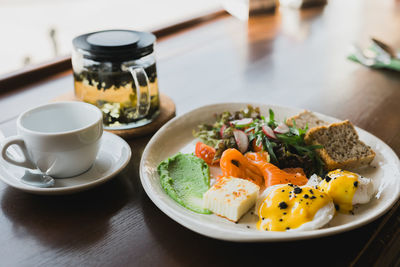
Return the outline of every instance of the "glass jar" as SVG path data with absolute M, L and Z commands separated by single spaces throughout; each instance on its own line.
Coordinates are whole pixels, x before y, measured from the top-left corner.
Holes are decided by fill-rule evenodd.
M 103 111 L 103 122 L 106 129 L 128 129 L 142 126 L 151 122 L 159 115 L 159 95 L 156 65 L 154 54 L 154 43 L 156 39 L 154 35 L 150 33 L 125 30 L 110 30 L 86 34 L 76 37 L 73 42 L 72 66 L 73 64 L 75 95 L 78 99 L 98 106 Z

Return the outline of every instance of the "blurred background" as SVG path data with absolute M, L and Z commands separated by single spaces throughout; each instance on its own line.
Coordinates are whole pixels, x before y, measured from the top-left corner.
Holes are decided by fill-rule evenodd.
M 281 5 L 276 11 L 278 15 L 274 17 L 274 23 L 281 23 L 279 30 L 294 41 L 306 40 L 311 28 L 310 19 L 301 18 L 308 15 L 299 12 L 298 8 L 306 6 L 305 4 L 318 4 L 325 7 L 316 13 L 325 13 L 325 8 L 340 10 L 340 13 L 330 13 L 323 19 L 325 23 L 337 23 L 335 30 L 341 35 L 349 34 L 346 46 L 356 43 L 363 44 L 373 36 L 392 43 L 397 37 L 390 34 L 397 27 L 397 23 L 389 23 L 397 19 L 389 14 L 381 14 L 379 11 L 382 6 L 388 6 L 394 11 L 399 8 L 397 4 L 400 0 L 357 1 L 339 0 L 332 0 L 326 5 L 327 0 L 154 0 L 0 0 L 0 32 L 1 36 L 0 63 L 0 76 L 20 70 L 24 67 L 31 66 L 53 60 L 62 56 L 68 56 L 72 49 L 72 38 L 82 34 L 101 30 L 116 29 L 128 29 L 142 31 L 153 31 L 217 11 L 223 8 L 242 21 L 246 21 L 253 11 L 265 10 L 273 12 L 276 5 Z M 365 9 L 372 6 L 376 6 L 377 13 L 365 17 Z M 365 29 L 365 34 L 353 35 L 352 31 L 346 31 L 347 28 L 356 29 Z M 347 56 L 336 49 L 332 49 L 330 53 L 340 53 L 340 57 Z M 329 40 L 329 46 L 336 46 L 336 40 Z M 337 16 L 347 17 L 348 20 L 338 21 Z M 387 32 L 388 34 L 376 34 L 376 32 Z M 385 21 L 376 18 L 383 17 Z M 328 35 L 334 33 L 322 33 Z
M 92 0 L 0 0 L 0 32 L 1 36 L 0 63 L 0 75 L 18 70 L 25 66 L 46 62 L 56 57 L 70 54 L 72 47 L 72 39 L 81 34 L 101 30 L 121 28 L 143 31 L 151 31 L 157 29 L 212 12 L 220 7 L 220 0 Z

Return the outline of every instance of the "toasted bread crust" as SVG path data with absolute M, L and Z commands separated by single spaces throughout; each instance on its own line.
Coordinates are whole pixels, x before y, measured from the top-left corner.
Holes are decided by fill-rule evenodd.
M 316 150 L 321 158 L 325 163 L 325 169 L 329 171 L 340 168 L 343 169 L 352 169 L 360 167 L 366 165 L 370 164 L 376 155 L 374 151 L 368 146 L 360 140 L 358 135 L 353 125 L 348 120 L 340 122 L 334 123 L 327 126 L 321 126 L 310 129 L 305 136 L 305 140 L 306 144 L 311 145 L 317 145 L 328 146 L 327 142 L 325 142 L 320 138 L 319 134 L 330 134 L 334 135 L 333 129 L 338 127 L 350 131 L 349 135 L 353 138 L 352 143 L 354 143 L 352 147 L 340 147 L 340 151 L 346 151 L 350 156 L 350 152 L 355 146 L 364 151 L 361 153 L 360 151 L 359 155 L 355 155 L 349 158 L 342 157 L 342 159 L 334 159 L 333 152 L 329 153 L 329 151 L 325 148 Z M 334 138 L 340 138 L 342 137 L 336 136 L 331 137 Z M 365 155 L 360 155 L 360 154 L 367 154 Z M 354 150 L 352 153 L 354 154 Z

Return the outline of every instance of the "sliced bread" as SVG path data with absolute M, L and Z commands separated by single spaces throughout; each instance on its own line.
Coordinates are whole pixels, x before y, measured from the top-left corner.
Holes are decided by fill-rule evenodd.
M 295 121 L 297 128 L 301 128 L 304 129 L 308 124 L 308 129 L 314 128 L 319 126 L 328 125 L 328 123 L 320 119 L 313 113 L 309 111 L 305 110 L 304 111 L 294 116 L 289 118 L 285 121 L 288 126 L 293 126 L 293 120 Z
M 321 158 L 325 163 L 325 169 L 327 170 L 357 168 L 371 163 L 375 156 L 375 152 L 361 141 L 352 123 L 347 120 L 345 121 L 331 124 L 327 126 L 321 126 L 310 129 L 305 136 L 305 142 L 309 145 L 321 145 L 325 148 L 317 150 Z

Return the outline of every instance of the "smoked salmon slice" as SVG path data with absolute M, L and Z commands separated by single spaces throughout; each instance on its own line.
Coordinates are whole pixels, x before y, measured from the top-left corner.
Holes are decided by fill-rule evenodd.
M 266 161 L 263 156 L 258 153 L 252 152 L 248 152 L 245 156 L 253 165 L 258 167 L 262 174 L 264 179 L 265 186 L 267 187 L 278 184 L 287 184 L 289 183 L 300 186 L 306 184 L 308 180 L 302 168 L 289 168 L 285 170 L 281 170 L 276 166 Z
M 301 175 L 306 176 L 305 172 L 304 172 L 303 168 L 286 168 L 282 169 L 282 170 L 288 173 L 295 174 L 297 174 Z
M 220 165 L 222 172 L 223 176 L 227 177 L 232 176 L 238 178 L 246 179 L 253 182 L 261 187 L 263 183 L 263 175 L 259 168 L 250 163 L 248 159 L 240 152 L 236 149 L 228 149 L 223 152 L 220 161 Z

